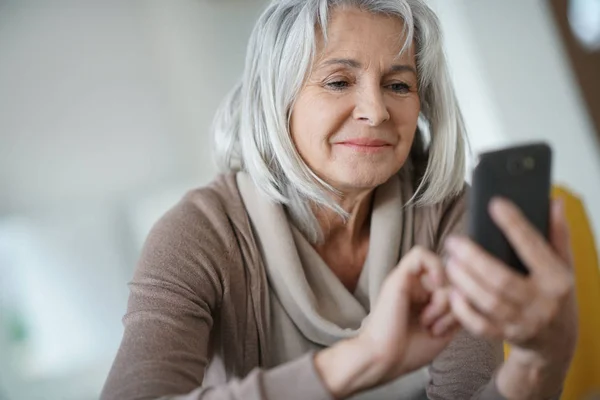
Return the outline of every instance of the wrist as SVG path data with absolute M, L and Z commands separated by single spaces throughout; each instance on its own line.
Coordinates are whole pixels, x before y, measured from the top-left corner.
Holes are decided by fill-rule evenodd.
M 341 400 L 374 386 L 378 383 L 383 372 L 378 364 L 357 339 L 349 339 L 337 343 L 333 346 L 318 352 L 315 356 L 315 366 L 325 386 L 331 394 L 334 399 Z
M 533 352 L 524 350 L 514 349 L 511 352 L 509 357 L 503 365 L 497 375 L 496 382 L 499 392 L 508 399 L 514 400 L 537 399 L 543 399 L 550 398 L 558 394 L 561 390 L 568 366 L 559 365 Z

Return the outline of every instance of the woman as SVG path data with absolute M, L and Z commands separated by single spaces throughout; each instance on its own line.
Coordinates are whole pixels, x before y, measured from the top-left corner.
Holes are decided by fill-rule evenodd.
M 520 277 L 461 235 L 465 209 L 465 147 L 464 126 L 445 64 L 438 20 L 423 0 L 282 0 L 273 2 L 262 15 L 250 39 L 244 77 L 217 115 L 215 130 L 218 157 L 227 171 L 208 187 L 192 191 L 157 223 L 148 239 L 132 283 L 123 341 L 103 392 L 102 399 L 144 399 L 165 397 L 180 399 L 412 399 L 537 399 L 558 398 L 577 336 L 565 222 L 559 204 L 553 208 L 551 244 L 545 242 L 510 203 L 499 199 L 491 204 L 490 213 L 532 271 L 529 277 Z M 512 344 L 511 356 L 503 363 L 502 340 Z

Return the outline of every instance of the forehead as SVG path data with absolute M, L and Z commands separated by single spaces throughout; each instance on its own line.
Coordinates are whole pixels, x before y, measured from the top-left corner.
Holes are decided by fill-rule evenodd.
M 404 22 L 398 17 L 381 14 L 377 14 L 351 7 L 335 7 L 331 12 L 327 29 L 327 43 L 319 31 L 317 37 L 317 53 L 319 59 L 351 54 L 355 56 L 359 53 L 366 55 L 396 59 L 405 44 L 406 37 L 403 32 Z M 401 58 L 415 53 L 411 45 L 411 50 Z

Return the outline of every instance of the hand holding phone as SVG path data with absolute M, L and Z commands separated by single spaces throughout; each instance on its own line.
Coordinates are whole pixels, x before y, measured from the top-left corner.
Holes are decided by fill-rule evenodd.
M 464 329 L 474 335 L 502 341 L 511 345 L 511 353 L 498 372 L 496 382 L 499 390 L 507 397 L 527 397 L 554 398 L 559 392 L 575 349 L 578 327 L 573 274 L 567 223 L 559 202 L 553 204 L 550 216 L 550 148 L 543 143 L 501 150 L 483 155 L 474 175 L 468 210 L 470 238 L 454 237 L 447 240 L 445 245 L 449 256 L 446 270 L 452 289 L 450 301 L 452 310 Z M 544 377 L 533 383 L 527 378 L 533 374 Z M 509 201 L 490 201 L 496 197 L 502 197 Z

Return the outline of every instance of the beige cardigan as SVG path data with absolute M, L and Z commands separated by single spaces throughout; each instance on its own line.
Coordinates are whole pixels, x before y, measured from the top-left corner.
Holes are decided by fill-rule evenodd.
M 101 396 L 101 400 L 124 400 L 168 398 L 182 400 L 279 400 L 331 400 L 315 370 L 312 354 L 279 366 L 269 366 L 268 309 L 268 290 L 265 269 L 233 174 L 219 176 L 210 186 L 191 191 L 155 225 L 148 237 L 130 287 L 128 310 L 124 318 L 125 334 Z M 502 361 L 502 345 L 473 338 L 462 331 L 430 366 L 431 381 L 427 390 L 430 399 L 503 399 L 495 387 L 492 375 Z M 425 246 L 441 254 L 443 239 L 451 232 L 459 232 L 463 229 L 464 195 L 447 202 L 427 207 L 405 207 L 401 256 L 415 245 Z

